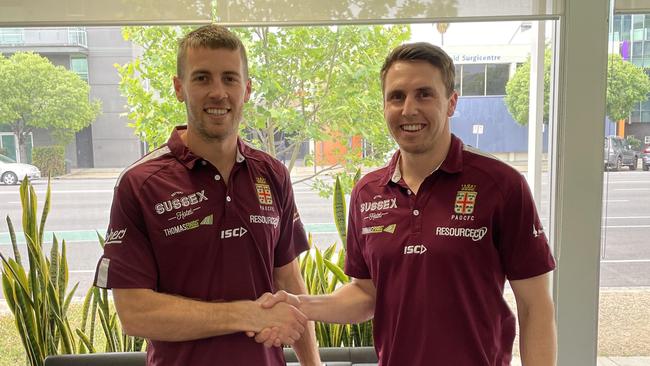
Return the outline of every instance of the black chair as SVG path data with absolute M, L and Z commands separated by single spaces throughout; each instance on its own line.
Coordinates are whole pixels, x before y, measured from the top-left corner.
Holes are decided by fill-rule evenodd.
M 146 362 L 146 354 L 143 352 L 132 352 L 130 353 L 101 353 L 77 355 L 62 355 L 48 356 L 45 360 L 45 366 L 145 366 Z M 361 347 L 357 348 L 319 348 L 322 362 L 329 366 L 372 366 L 377 365 L 377 357 L 374 348 L 370 347 Z M 288 366 L 299 365 L 296 356 L 292 349 L 286 348 L 284 352 Z
M 146 353 L 142 352 L 118 352 L 114 353 L 105 353 L 83 354 L 62 355 L 48 356 L 45 360 L 45 366 L 129 366 L 144 366 L 146 363 Z

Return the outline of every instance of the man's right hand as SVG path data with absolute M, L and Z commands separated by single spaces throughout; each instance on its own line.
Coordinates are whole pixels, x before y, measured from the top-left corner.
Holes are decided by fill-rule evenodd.
M 256 340 L 268 347 L 275 346 L 280 346 L 283 344 L 292 345 L 299 339 L 306 328 L 308 318 L 296 307 L 300 305 L 298 298 L 283 291 L 281 291 L 274 295 L 267 293 L 261 296 L 256 302 L 260 307 L 257 319 L 257 335 L 253 332 L 245 332 L 250 336 L 256 335 Z

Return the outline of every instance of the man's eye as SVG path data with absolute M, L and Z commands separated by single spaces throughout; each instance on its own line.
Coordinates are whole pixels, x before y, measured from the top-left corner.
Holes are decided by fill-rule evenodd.
M 389 96 L 389 100 L 396 101 L 402 100 L 403 99 L 403 95 L 399 94 L 394 94 Z

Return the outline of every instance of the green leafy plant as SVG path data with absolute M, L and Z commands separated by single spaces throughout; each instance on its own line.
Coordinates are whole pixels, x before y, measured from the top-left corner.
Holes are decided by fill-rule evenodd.
M 99 351 L 95 349 L 97 320 L 98 318 L 106 343 L 103 352 L 132 352 L 141 351 L 145 342 L 143 338 L 130 336 L 123 332 L 120 322 L 109 298 L 107 290 L 95 287 L 91 287 L 87 292 L 83 302 L 81 327 L 76 329 L 76 333 L 80 340 L 77 353 L 94 353 Z M 102 248 L 104 247 L 105 239 L 98 233 L 98 239 Z
M 59 176 L 65 174 L 65 150 L 64 146 L 58 145 L 53 146 L 45 146 L 33 148 L 32 155 L 32 163 L 39 168 L 43 176 Z
M 68 268 L 65 240 L 60 245 L 54 234 L 48 259 L 45 254 L 43 237 L 45 224 L 50 208 L 50 184 L 48 180 L 45 202 L 40 219 L 38 221 L 36 194 L 32 186 L 26 178 L 22 183 L 20 189 L 22 208 L 22 224 L 27 247 L 28 261 L 26 266 L 19 250 L 15 230 L 11 220 L 8 216 L 7 220 L 14 258 L 7 258 L 1 252 L 2 268 L 2 289 L 9 308 L 15 319 L 15 324 L 30 366 L 44 365 L 44 359 L 49 355 L 79 353 L 141 351 L 144 343 L 142 338 L 132 337 L 123 333 L 116 313 L 106 290 L 93 287 L 88 290 L 83 304 L 81 326 L 73 332 L 69 322 L 68 310 L 78 283 L 66 294 L 68 283 Z M 104 349 L 98 350 L 96 345 L 105 340 Z M 99 325 L 102 330 L 102 337 L 98 336 L 96 329 Z M 103 248 L 104 240 L 98 233 L 99 243 Z
M 335 243 L 323 251 L 312 245 L 312 235 L 308 235 L 311 249 L 300 258 L 301 271 L 309 293 L 315 295 L 331 293 L 341 286 L 350 282 L 349 277 L 344 273 L 345 245 L 347 236 L 346 225 L 347 210 L 344 189 L 338 176 L 333 189 L 333 206 L 336 228 L 343 245 L 339 250 Z M 316 322 L 316 337 L 320 347 L 354 347 L 369 346 L 373 345 L 372 330 L 372 322 L 368 321 L 360 324 L 329 324 Z M 360 177 L 360 170 L 357 170 L 354 179 L 355 184 Z
M 7 258 L 0 253 L 2 264 L 2 287 L 9 308 L 14 315 L 17 329 L 26 352 L 28 363 L 33 366 L 44 364 L 45 356 L 62 353 L 73 353 L 76 347 L 76 341 L 68 320 L 67 311 L 73 295 L 77 287 L 78 283 L 66 294 L 68 282 L 68 270 L 65 240 L 60 246 L 54 234 L 49 259 L 45 254 L 43 246 L 44 225 L 50 208 L 50 184 L 48 184 L 45 201 L 39 224 L 37 209 L 37 196 L 26 178 L 21 184 L 20 191 L 22 210 L 22 224 L 27 247 L 28 271 L 23 264 L 11 218 L 7 217 L 14 258 Z

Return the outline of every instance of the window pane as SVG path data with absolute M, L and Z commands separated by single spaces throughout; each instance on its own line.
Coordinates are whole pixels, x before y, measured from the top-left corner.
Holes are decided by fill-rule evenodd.
M 488 64 L 486 68 L 486 77 L 487 81 L 486 90 L 486 95 L 505 95 L 505 87 L 508 80 L 509 72 L 509 64 Z
M 462 65 L 456 65 L 455 68 L 455 75 L 454 86 L 455 90 L 459 93 L 461 93 L 461 81 L 462 69 Z
M 485 64 L 471 64 L 469 65 L 463 65 L 462 79 L 462 95 L 467 96 L 473 96 L 484 95 L 485 91 Z

